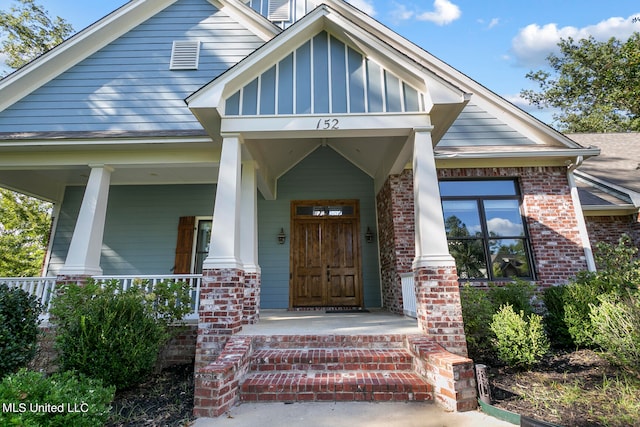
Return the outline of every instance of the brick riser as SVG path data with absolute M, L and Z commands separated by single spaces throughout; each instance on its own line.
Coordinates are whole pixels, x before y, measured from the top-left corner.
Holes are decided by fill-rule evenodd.
M 269 347 L 254 351 L 250 358 L 250 371 L 241 386 L 240 400 L 246 402 L 295 402 L 318 401 L 433 401 L 432 387 L 424 379 L 413 371 L 413 356 L 404 348 L 395 348 L 402 344 L 404 337 L 398 336 L 375 337 L 319 336 L 298 336 L 295 342 L 288 339 L 272 339 L 262 344 Z M 319 348 L 291 348 L 293 346 Z

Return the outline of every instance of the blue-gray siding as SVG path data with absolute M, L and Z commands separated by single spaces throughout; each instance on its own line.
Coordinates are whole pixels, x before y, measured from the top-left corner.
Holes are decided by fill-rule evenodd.
M 201 129 L 201 126 L 187 108 L 184 99 L 262 45 L 263 41 L 205 0 L 180 0 L 37 90 L 0 114 L 0 132 L 33 131 L 162 130 Z M 199 70 L 169 71 L 173 40 L 198 40 L 202 41 Z
M 361 218 L 360 223 L 364 295 L 364 302 L 367 307 L 381 307 L 378 248 L 376 243 L 366 243 L 365 234 L 368 226 L 377 236 L 374 185 L 373 180 L 340 155 L 330 148 L 319 148 L 278 180 L 278 199 L 274 201 L 259 199 L 259 256 L 262 273 L 261 307 L 266 308 L 287 308 L 289 299 L 290 201 L 296 200 L 343 199 L 359 199 Z M 277 235 L 282 227 L 287 235 L 286 245 L 278 245 Z
M 101 264 L 104 274 L 112 275 L 133 274 L 171 274 L 174 263 L 179 217 L 184 216 L 212 216 L 215 194 L 215 185 L 161 185 L 159 186 L 114 186 L 110 188 L 102 251 Z M 67 187 L 54 238 L 49 273 L 55 275 L 64 264 L 84 193 L 84 187 Z

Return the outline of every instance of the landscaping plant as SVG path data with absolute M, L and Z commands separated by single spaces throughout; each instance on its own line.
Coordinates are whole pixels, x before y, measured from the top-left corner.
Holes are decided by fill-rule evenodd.
M 160 283 L 150 293 L 146 282 L 136 283 L 128 289 L 120 289 L 119 281 L 110 281 L 103 284 L 90 279 L 85 285 L 64 285 L 52 304 L 53 321 L 57 325 L 56 348 L 59 352 L 59 361 L 62 370 L 76 370 L 93 378 L 101 379 L 106 384 L 115 386 L 119 389 L 124 389 L 144 381 L 153 370 L 161 347 L 169 338 L 168 325 L 191 311 L 188 284 L 181 282 Z
M 41 312 L 41 306 L 36 297 L 31 295 L 19 288 L 11 288 L 5 284 L 0 284 L 0 379 L 6 375 L 12 373 L 25 366 L 32 360 L 36 352 L 39 332 L 39 316 Z

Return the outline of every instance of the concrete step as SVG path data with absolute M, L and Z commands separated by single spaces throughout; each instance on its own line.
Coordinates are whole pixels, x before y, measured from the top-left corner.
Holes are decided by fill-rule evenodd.
M 264 349 L 255 351 L 251 357 L 250 367 L 251 371 L 303 371 L 307 370 L 322 371 L 326 370 L 331 371 L 403 371 L 412 370 L 413 358 L 406 350 L 393 348 L 389 349 L 337 349 L 322 348 L 318 349 Z
M 245 379 L 241 386 L 240 400 L 244 402 L 295 402 L 318 401 L 429 401 L 433 399 L 432 387 L 421 377 L 415 373 L 404 371 L 376 371 L 362 372 L 350 371 L 336 372 L 326 371 L 318 372 L 308 371 L 306 372 L 276 372 L 266 373 L 262 372 L 250 373 Z

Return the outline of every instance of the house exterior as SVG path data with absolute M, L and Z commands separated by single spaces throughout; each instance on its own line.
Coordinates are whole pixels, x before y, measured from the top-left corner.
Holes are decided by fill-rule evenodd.
M 544 287 L 564 283 L 579 271 L 593 267 L 590 243 L 573 172 L 583 160 L 599 154 L 598 148 L 587 148 L 560 134 L 347 3 L 339 0 L 133 0 L 0 82 L 0 182 L 2 186 L 55 202 L 54 225 L 44 274 L 61 282 L 97 277 L 159 275 L 198 278 L 200 286 L 196 366 L 203 369 L 216 362 L 230 336 L 258 320 L 261 308 L 297 310 L 378 307 L 402 315 L 404 299 L 415 298 L 418 323 L 425 334 L 454 355 L 467 356 L 458 286 L 468 281 L 478 285 L 519 277 Z M 416 295 L 402 295 L 402 281 L 413 279 Z

